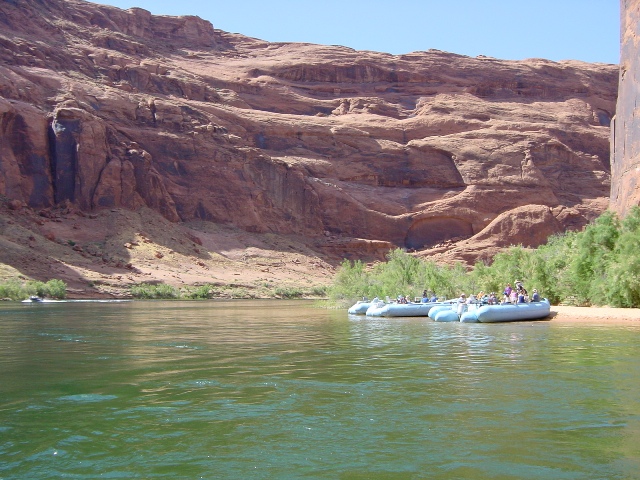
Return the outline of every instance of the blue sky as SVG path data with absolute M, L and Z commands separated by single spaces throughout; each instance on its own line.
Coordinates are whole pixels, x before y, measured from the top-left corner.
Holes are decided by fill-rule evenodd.
M 470 56 L 485 55 L 503 59 L 517 60 L 535 57 L 556 60 L 576 59 L 591 62 L 619 63 L 619 0 L 538 0 L 528 1 L 506 0 L 303 0 L 100 0 L 93 2 L 116 6 L 120 8 L 140 7 L 159 15 L 195 15 L 210 21 L 215 28 L 275 42 L 284 41 L 342 45 L 361 50 L 370 50 L 399 54 L 433 48 Z

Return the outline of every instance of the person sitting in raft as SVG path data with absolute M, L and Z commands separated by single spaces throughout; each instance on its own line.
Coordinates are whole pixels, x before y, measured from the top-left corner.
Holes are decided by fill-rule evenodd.
M 397 303 L 402 304 L 406 304 L 407 302 L 405 298 L 401 295 L 399 295 L 397 301 Z
M 505 288 L 503 292 L 503 302 L 501 303 L 510 303 L 511 299 L 512 288 L 510 284 L 508 283 Z
M 497 295 L 495 292 L 491 292 L 489 295 L 488 302 L 489 305 L 494 305 L 498 303 Z
M 526 303 L 526 291 L 524 288 L 520 288 L 517 293 L 517 303 Z
M 438 300 L 437 294 L 433 293 L 430 299 L 430 302 L 437 302 Z
M 427 290 L 424 290 L 422 294 L 421 304 L 422 303 L 428 303 L 430 300 L 428 295 Z
M 533 292 L 531 297 L 531 301 L 534 302 L 539 302 L 540 300 L 540 296 L 537 290 L 538 289 L 533 289 Z
M 405 295 L 405 303 L 409 304 L 413 303 L 410 296 L 409 295 Z

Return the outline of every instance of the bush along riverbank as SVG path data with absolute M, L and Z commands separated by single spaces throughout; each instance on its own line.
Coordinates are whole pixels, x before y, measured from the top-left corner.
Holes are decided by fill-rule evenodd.
M 322 285 L 309 286 L 307 289 L 294 286 L 284 286 L 267 282 L 253 289 L 244 287 L 220 286 L 212 284 L 178 287 L 162 283 L 155 284 L 145 283 L 130 286 L 128 298 L 136 299 L 195 300 L 212 299 L 216 298 L 235 299 L 275 298 L 284 299 L 291 299 L 326 298 L 326 287 Z M 62 299 L 67 299 L 67 285 L 61 280 L 54 279 L 46 282 L 32 281 L 21 282 L 16 280 L 0 283 L 0 300 L 11 301 L 20 301 L 36 295 L 41 298 Z
M 36 281 L 27 281 L 23 283 L 16 280 L 7 282 L 0 284 L 0 300 L 18 301 L 26 299 L 32 296 L 37 296 L 42 298 L 65 299 L 67 296 L 67 286 L 65 282 L 57 279 L 53 279 L 46 282 Z
M 436 293 L 439 297 L 454 298 L 461 293 L 494 292 L 501 294 L 506 284 L 521 279 L 530 293 L 535 288 L 552 303 L 581 306 L 604 305 L 615 307 L 640 307 L 640 207 L 634 207 L 623 220 L 607 211 L 580 232 L 570 232 L 550 237 L 546 244 L 535 249 L 514 246 L 496 255 L 490 263 L 476 263 L 471 270 L 461 264 L 445 266 L 410 255 L 399 249 L 390 252 L 387 261 L 368 267 L 360 261 L 344 261 L 328 291 L 330 301 L 337 306 L 345 306 L 363 297 L 407 295 L 411 297 L 418 296 L 425 290 Z

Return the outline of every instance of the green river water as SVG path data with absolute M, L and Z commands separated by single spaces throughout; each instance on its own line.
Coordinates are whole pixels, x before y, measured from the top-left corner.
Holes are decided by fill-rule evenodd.
M 427 318 L 393 319 L 350 317 L 345 312 L 320 309 L 305 301 L 194 301 L 190 302 L 153 302 L 22 304 L 0 304 L 0 479 L 313 479 L 640 479 L 640 326 L 596 326 L 539 321 L 503 324 L 465 324 L 435 323 Z

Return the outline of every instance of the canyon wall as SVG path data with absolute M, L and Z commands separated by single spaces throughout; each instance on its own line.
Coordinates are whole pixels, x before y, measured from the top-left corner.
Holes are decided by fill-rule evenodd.
M 618 66 L 537 59 L 510 62 L 482 56 L 474 58 L 433 50 L 397 56 L 336 46 L 267 42 L 217 30 L 209 22 L 195 17 L 154 16 L 142 9 L 123 10 L 76 0 L 13 0 L 0 3 L 0 195 L 35 209 L 70 203 L 82 210 L 153 208 L 174 223 L 196 219 L 235 226 L 249 232 L 303 235 L 314 248 L 337 257 L 376 257 L 394 247 L 404 247 L 438 259 L 470 262 L 490 256 L 502 247 L 514 244 L 538 246 L 551 234 L 581 227 L 607 209 L 611 184 L 609 129 L 616 106 Z
M 640 204 L 640 111 L 637 104 L 640 97 L 640 0 L 620 0 L 621 18 L 621 50 L 619 84 L 619 93 L 617 105 L 617 112 L 612 126 L 611 143 L 612 185 L 611 192 L 611 209 L 621 215 L 625 214 L 632 206 Z

